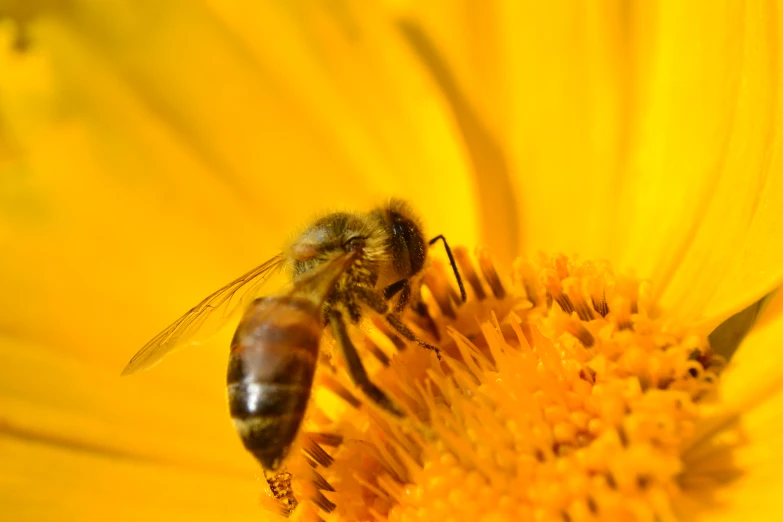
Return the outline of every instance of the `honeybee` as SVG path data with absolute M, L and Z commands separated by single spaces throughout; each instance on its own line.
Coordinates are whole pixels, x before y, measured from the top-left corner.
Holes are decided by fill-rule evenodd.
M 403 416 L 402 412 L 386 394 L 372 382 L 348 333 L 347 323 L 358 324 L 367 310 L 383 317 L 389 326 L 405 338 L 437 352 L 437 348 L 418 338 L 399 317 L 407 306 L 426 316 L 426 307 L 421 301 L 420 286 L 429 246 L 439 240 L 443 242 L 464 301 L 466 294 L 450 248 L 442 235 L 426 240 L 419 220 L 405 201 L 394 199 L 366 214 L 341 212 L 330 214 L 313 222 L 281 253 L 210 295 L 147 343 L 129 362 L 121 374 L 127 375 L 151 366 L 168 352 L 192 339 L 210 317 L 218 316 L 218 325 L 238 306 L 247 306 L 232 340 L 228 364 L 227 381 L 230 413 L 244 446 L 268 472 L 277 470 L 284 461 L 299 430 L 310 395 L 324 329 L 330 327 L 344 359 L 349 376 L 369 399 L 394 415 Z M 292 288 L 282 295 L 256 298 L 261 284 L 273 273 L 284 268 L 289 270 Z

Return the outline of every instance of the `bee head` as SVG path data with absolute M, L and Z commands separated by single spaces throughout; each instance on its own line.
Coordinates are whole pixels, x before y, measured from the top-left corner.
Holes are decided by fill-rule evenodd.
M 368 245 L 372 240 L 376 227 L 366 216 L 351 213 L 337 212 L 326 216 L 317 220 L 304 230 L 291 245 L 289 253 L 294 265 L 294 276 L 299 275 L 322 263 L 327 261 L 344 252 L 355 252 L 363 256 Z
M 407 279 L 420 272 L 425 264 L 427 252 L 427 244 L 420 221 L 408 204 L 404 201 L 399 199 L 391 199 L 387 205 L 374 211 L 373 215 L 386 231 L 387 250 L 391 256 L 391 261 L 398 278 Z

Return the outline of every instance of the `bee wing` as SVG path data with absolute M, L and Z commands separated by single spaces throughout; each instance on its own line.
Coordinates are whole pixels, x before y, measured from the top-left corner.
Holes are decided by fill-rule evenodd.
M 354 261 L 356 257 L 356 253 L 352 251 L 348 251 L 340 254 L 328 261 L 323 263 L 318 267 L 307 271 L 305 275 L 296 280 L 288 295 L 307 295 L 320 305 L 322 304 L 333 288 L 339 278 L 350 266 Z
M 228 322 L 237 310 L 244 309 L 253 298 L 257 297 L 260 288 L 270 275 L 282 267 L 285 258 L 282 253 L 274 257 L 218 290 L 207 297 L 143 346 L 132 358 L 123 370 L 121 375 L 128 375 L 150 367 L 174 349 L 193 342 L 193 337 L 196 332 L 203 334 L 202 339 L 208 338 Z

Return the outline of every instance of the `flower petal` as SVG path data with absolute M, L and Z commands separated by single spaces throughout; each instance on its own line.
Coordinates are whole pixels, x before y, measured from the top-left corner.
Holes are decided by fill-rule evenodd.
M 441 51 L 480 118 L 507 151 L 523 220 L 522 237 L 524 248 L 575 251 L 587 257 L 605 256 L 655 282 L 663 304 L 682 317 L 701 317 L 708 328 L 771 291 L 783 280 L 783 249 L 775 238 L 783 223 L 779 170 L 776 106 L 779 95 L 776 8 L 770 4 L 719 3 L 705 12 L 702 5 L 678 2 L 640 3 L 612 2 L 586 6 L 500 2 L 473 2 L 390 2 L 398 12 L 422 25 Z
M 437 219 L 433 226 L 443 228 L 452 217 L 459 224 L 444 231 L 464 242 L 474 239 L 473 199 L 463 157 L 438 96 L 370 6 L 359 3 L 345 10 L 273 3 L 217 3 L 207 6 L 184 1 L 167 2 L 165 6 L 135 2 L 112 4 L 91 0 L 70 3 L 37 28 L 35 40 L 52 51 L 75 92 L 100 88 L 83 85 L 91 70 L 73 71 L 83 53 L 95 56 L 93 64 L 114 74 L 169 124 L 200 159 L 241 193 L 262 217 L 290 222 L 308 217 L 313 209 L 336 203 L 359 208 L 385 194 L 398 193 L 426 210 L 425 217 Z M 292 178 L 307 182 L 307 191 L 291 185 Z M 267 51 L 270 39 L 287 52 Z M 354 16 L 364 16 L 368 27 L 359 28 Z M 288 203 L 295 192 L 298 204 Z
M 781 506 L 780 493 L 783 483 L 780 471 L 783 461 L 783 444 L 781 414 L 783 410 L 783 392 L 779 391 L 743 415 L 740 421 L 738 432 L 742 444 L 728 456 L 726 464 L 735 471 L 740 470 L 740 476 L 715 493 L 714 502 L 717 509 L 706 513 L 704 518 L 711 521 L 744 519 L 749 520 L 778 520 Z
M 11 50 L 9 28 L 5 25 L 0 110 L 4 118 L 3 141 L 13 153 L 3 164 L 2 191 L 7 200 L 7 258 L 16 259 L 0 277 L 11 298 L 4 300 L 2 320 L 14 333 L 50 345 L 62 345 L 84 357 L 117 362 L 205 295 L 272 255 L 290 231 L 279 223 L 299 223 L 322 205 L 364 206 L 382 193 L 399 192 L 417 202 L 432 233 L 445 233 L 455 242 L 475 242 L 473 201 L 451 127 L 426 81 L 418 80 L 408 58 L 374 31 L 367 29 L 368 46 L 340 67 L 354 74 L 380 51 L 386 52 L 389 67 L 374 66 L 373 82 L 362 102 L 382 104 L 381 117 L 392 118 L 405 106 L 406 120 L 378 138 L 387 148 L 372 139 L 345 142 L 333 132 L 346 113 L 347 136 L 363 136 L 364 128 L 386 125 L 375 117 L 360 122 L 350 108 L 351 92 L 336 97 L 351 77 L 330 83 L 335 64 L 315 61 L 318 54 L 293 27 L 293 21 L 278 29 L 294 50 L 297 78 L 275 68 L 276 63 L 247 49 L 224 24 L 237 19 L 242 11 L 225 4 L 221 16 L 186 1 L 163 5 L 72 1 L 29 25 L 33 43 L 24 55 Z M 345 51 L 350 34 L 332 35 L 338 17 L 325 11 L 321 31 L 338 51 Z M 338 102 L 337 107 L 308 112 L 326 99 L 303 96 L 314 85 Z M 376 86 L 390 84 L 389 76 L 409 79 L 380 91 Z M 251 17 L 275 26 L 276 17 Z M 106 339 L 116 339 L 113 350 L 104 350 Z M 265 4 L 271 16 L 279 8 Z
M 662 304 L 681 317 L 701 318 L 712 325 L 762 297 L 783 281 L 783 248 L 777 239 L 783 227 L 783 179 L 780 175 L 780 122 L 776 115 L 781 91 L 777 6 L 767 3 L 720 2 L 705 10 L 702 5 L 672 1 L 641 5 L 634 22 L 639 34 L 638 115 L 630 170 L 634 179 L 620 202 L 628 244 L 624 262 L 655 282 Z
M 3 506 L 4 519 L 10 520 L 61 521 L 65 520 L 96 521 L 180 520 L 205 521 L 272 520 L 274 516 L 262 510 L 259 501 L 261 483 L 257 480 L 206 473 L 111 455 L 98 454 L 77 449 L 50 445 L 33 440 L 8 436 L 0 432 L 0 458 L 3 464 L 0 474 L 0 502 Z
M 280 90 L 329 137 L 328 141 L 371 182 L 372 190 L 382 193 L 398 192 L 421 209 L 433 233 L 444 233 L 454 241 L 474 243 L 476 239 L 475 199 L 472 192 L 475 181 L 467 167 L 465 156 L 441 96 L 379 6 L 372 2 L 352 1 L 336 3 L 306 2 L 234 2 L 210 2 L 216 17 L 228 26 L 279 85 Z M 345 200 L 345 195 L 334 200 Z
M 252 213 L 220 178 L 213 177 L 174 136 L 116 81 L 93 72 L 92 78 L 97 90 L 94 102 L 114 106 L 125 128 L 105 114 L 78 111 L 58 97 L 63 96 L 44 55 L 14 60 L 13 82 L 3 82 L 1 101 L 11 145 L 11 157 L 4 162 L 0 193 L 10 204 L 2 205 L 5 263 L 0 282 L 6 291 L 0 322 L 8 332 L 52 346 L 68 347 L 69 351 L 93 362 L 112 360 L 119 372 L 125 359 L 151 335 L 209 293 L 274 253 L 270 245 L 265 252 L 247 239 L 263 233 Z
M 502 168 L 509 179 L 487 204 L 502 208 L 511 191 L 522 224 L 518 232 L 522 250 L 575 251 L 586 257 L 613 256 L 618 243 L 612 233 L 618 219 L 615 209 L 625 159 L 630 112 L 630 37 L 625 22 L 626 2 L 593 3 L 576 6 L 570 2 L 390 2 L 407 24 L 417 23 L 443 57 L 431 67 L 437 76 L 436 67 L 453 70 L 455 88 L 464 96 L 456 101 L 446 88 L 467 143 L 484 162 L 474 165 L 479 176 L 494 178 Z M 488 140 L 469 139 L 475 127 L 486 127 L 486 133 L 501 150 L 494 156 L 487 153 Z M 459 115 L 464 106 L 474 109 L 476 121 Z
M 100 360 L 81 361 L 60 349 L 56 350 L 5 336 L 0 338 L 0 409 L 3 413 L 0 432 L 61 446 L 80 448 L 89 451 L 227 475 L 252 477 L 258 470 L 256 463 L 243 449 L 229 417 L 226 403 L 224 350 L 204 350 L 200 357 L 182 359 L 153 372 L 128 378 L 120 378 L 116 366 L 103 364 Z

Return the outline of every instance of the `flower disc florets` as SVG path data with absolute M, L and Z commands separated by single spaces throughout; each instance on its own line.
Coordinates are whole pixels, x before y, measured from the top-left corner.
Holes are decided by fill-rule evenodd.
M 420 325 L 420 334 L 439 346 L 444 356 L 389 338 L 379 326 L 359 332 L 374 378 L 408 413 L 401 420 L 369 404 L 341 373 L 324 370 L 319 373 L 316 397 L 308 413 L 306 432 L 301 435 L 301 455 L 289 462 L 283 495 L 277 494 L 290 506 L 299 503 L 292 516 L 304 519 L 351 520 L 575 520 L 608 519 L 665 520 L 675 518 L 683 466 L 682 456 L 701 416 L 701 407 L 712 395 L 723 360 L 712 352 L 706 338 L 662 313 L 649 299 L 647 285 L 632 278 L 615 276 L 607 263 L 582 262 L 559 255 L 515 262 L 510 284 L 502 281 L 485 251 L 478 251 L 474 258 L 459 248 L 456 256 L 469 288 L 469 302 L 461 304 L 443 265 L 435 263 L 426 276 L 424 292 L 432 320 L 409 315 L 406 320 Z

